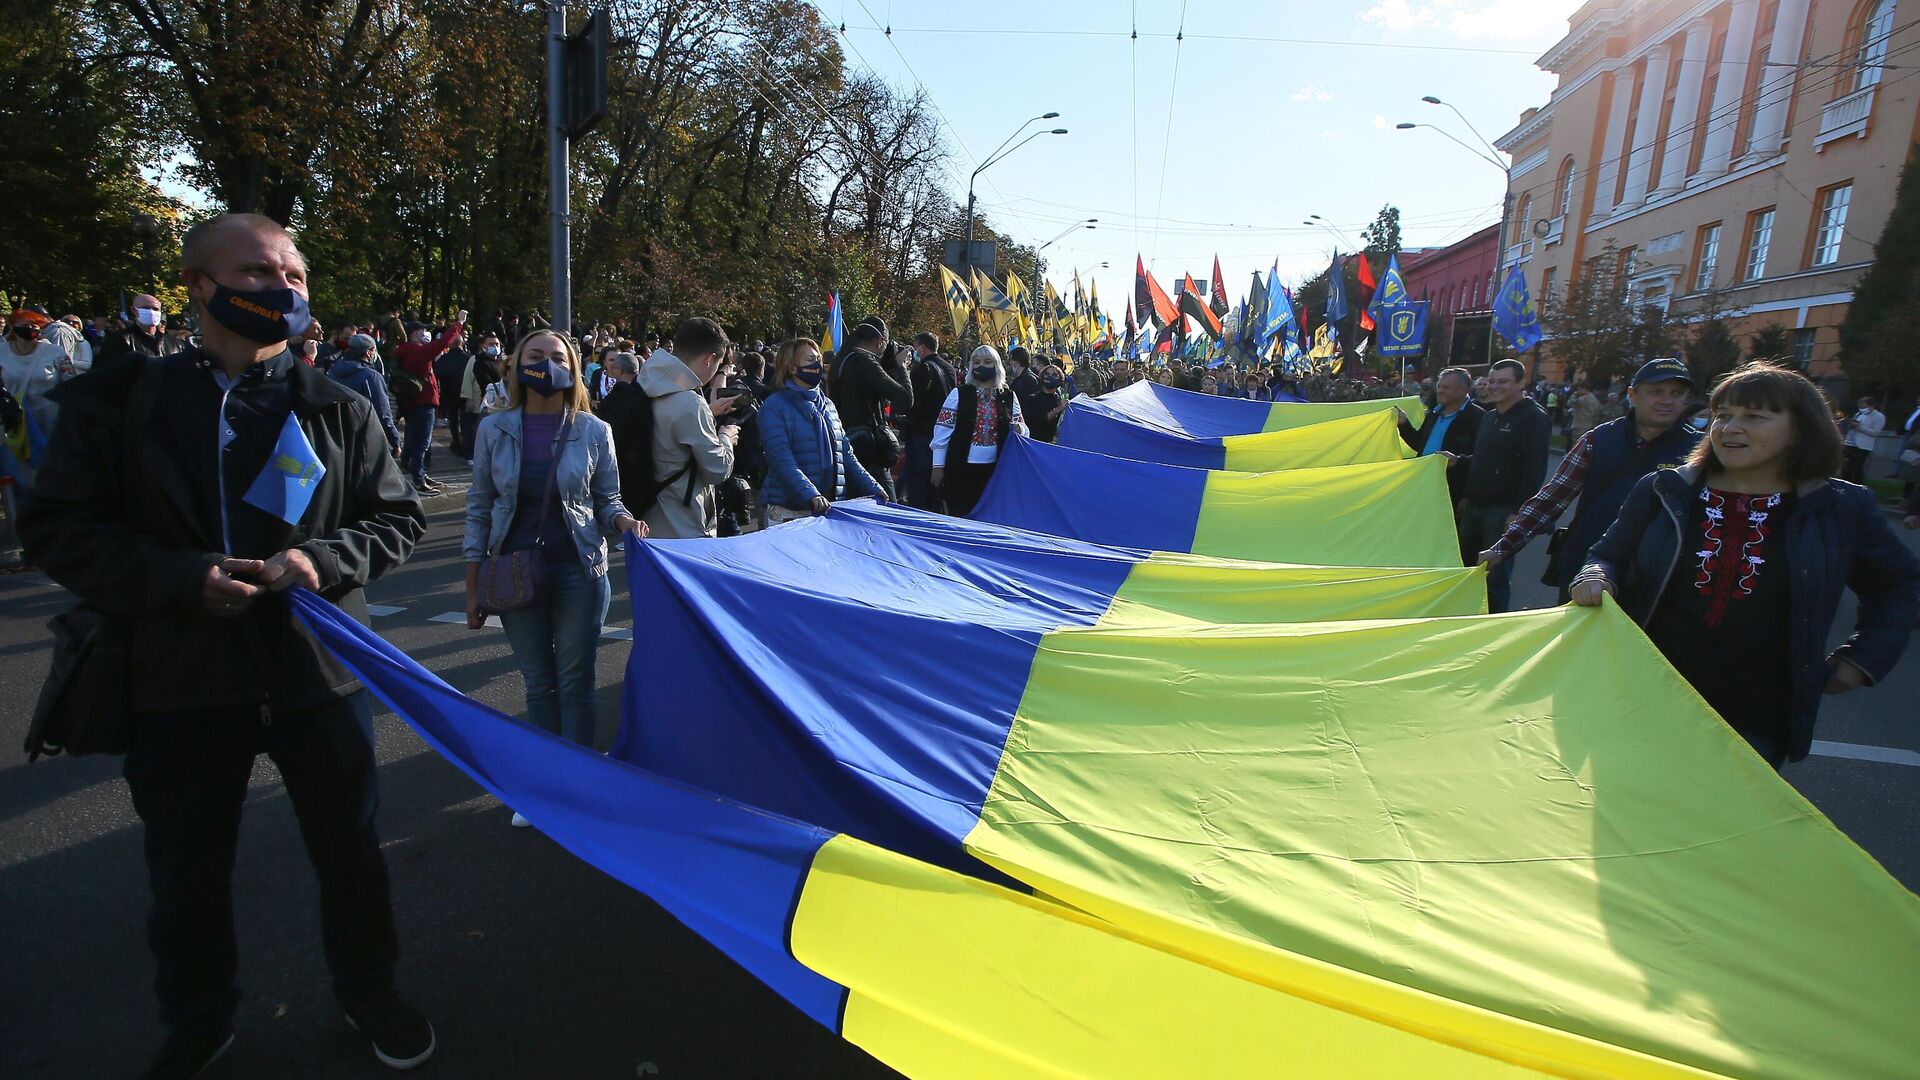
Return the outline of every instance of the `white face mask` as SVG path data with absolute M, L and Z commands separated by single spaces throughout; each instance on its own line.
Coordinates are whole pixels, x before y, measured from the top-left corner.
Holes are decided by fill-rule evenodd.
M 144 328 L 150 329 L 159 325 L 162 320 L 162 313 L 156 309 L 141 307 L 133 309 L 132 313 L 137 324 Z

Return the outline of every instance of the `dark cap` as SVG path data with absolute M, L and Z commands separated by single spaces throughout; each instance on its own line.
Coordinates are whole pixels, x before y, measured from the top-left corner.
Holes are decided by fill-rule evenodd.
M 376 346 L 374 339 L 369 335 L 356 333 L 350 336 L 346 343 L 346 349 L 349 353 L 362 357 L 372 352 Z
M 1685 382 L 1690 388 L 1695 386 L 1692 376 L 1686 365 L 1676 358 L 1658 358 L 1648 361 L 1640 367 L 1630 381 L 1630 389 L 1650 383 L 1674 380 Z
M 886 339 L 890 337 L 887 326 L 882 318 L 876 315 L 865 318 L 857 325 L 870 327 L 878 332 L 880 338 Z

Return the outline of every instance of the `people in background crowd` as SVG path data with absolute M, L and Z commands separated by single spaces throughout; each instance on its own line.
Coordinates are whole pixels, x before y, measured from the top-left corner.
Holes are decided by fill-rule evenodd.
M 1474 446 L 1467 462 L 1456 519 L 1464 563 L 1476 563 L 1480 552 L 1491 546 L 1515 519 L 1521 505 L 1538 490 L 1545 476 L 1552 422 L 1542 407 L 1525 393 L 1526 369 L 1519 361 L 1508 358 L 1497 361 L 1489 368 L 1485 412 L 1480 418 Z M 1505 560 L 1490 567 L 1488 574 L 1489 611 L 1497 613 L 1510 609 L 1512 560 Z
M 1029 434 L 1017 397 L 1007 384 L 1006 370 L 996 349 L 981 345 L 970 356 L 969 379 L 949 393 L 937 417 L 931 447 L 935 463 L 929 482 L 943 492 L 950 513 L 960 517 L 970 514 L 991 478 L 1002 447 L 1011 434 Z
M 766 473 L 761 502 L 764 524 L 778 524 L 803 516 L 824 514 L 833 501 L 863 496 L 887 499 L 880 485 L 856 458 L 835 406 L 820 389 L 825 368 L 816 342 L 798 337 L 782 344 L 775 357 L 774 376 L 777 389 L 769 395 L 758 417 L 759 434 L 765 449 Z
M 656 350 L 642 365 L 638 382 L 652 402 L 652 463 L 658 496 L 642 514 L 653 535 L 665 539 L 716 535 L 718 523 L 714 486 L 731 475 L 739 432 L 737 425 L 716 426 L 716 418 L 727 417 L 739 403 L 739 395 L 710 397 L 707 392 L 730 346 L 724 330 L 711 319 L 697 317 L 686 320 L 675 333 L 672 351 Z

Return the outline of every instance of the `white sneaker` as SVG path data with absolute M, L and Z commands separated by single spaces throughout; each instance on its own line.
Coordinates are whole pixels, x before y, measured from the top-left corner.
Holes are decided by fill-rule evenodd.
M 527 818 L 517 811 L 512 814 L 510 825 L 515 828 L 525 828 L 530 827 L 531 823 Z

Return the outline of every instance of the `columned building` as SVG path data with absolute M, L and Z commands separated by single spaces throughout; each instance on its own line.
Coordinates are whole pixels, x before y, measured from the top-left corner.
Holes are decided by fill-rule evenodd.
M 1920 0 L 1590 0 L 1569 21 L 1569 33 L 1537 62 L 1560 79 L 1551 98 L 1495 143 L 1513 158 L 1510 223 L 1504 257 L 1523 266 L 1535 298 L 1556 294 L 1609 250 L 1632 295 L 1683 318 L 1712 299 L 1731 313 L 1740 340 L 1769 323 L 1790 329 L 1794 355 L 1814 376 L 1837 376 L 1838 326 L 1892 205 L 1899 173 L 1920 127 Z

